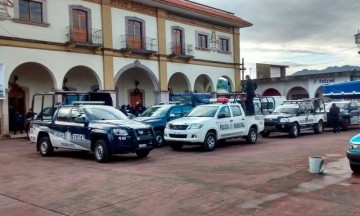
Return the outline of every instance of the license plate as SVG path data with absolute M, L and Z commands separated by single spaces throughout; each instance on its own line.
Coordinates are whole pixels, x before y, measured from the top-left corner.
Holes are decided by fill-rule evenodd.
M 139 148 L 143 148 L 147 147 L 147 144 L 139 144 Z

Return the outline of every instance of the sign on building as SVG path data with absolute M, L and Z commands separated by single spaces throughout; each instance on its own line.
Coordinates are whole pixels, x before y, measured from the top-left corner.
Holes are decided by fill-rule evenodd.
M 5 99 L 5 68 L 4 64 L 1 64 L 0 62 L 0 99 Z
M 0 21 L 6 20 L 8 19 L 12 19 L 12 17 L 10 15 L 8 11 L 8 8 L 12 8 L 14 5 L 12 1 L 13 0 L 0 0 Z

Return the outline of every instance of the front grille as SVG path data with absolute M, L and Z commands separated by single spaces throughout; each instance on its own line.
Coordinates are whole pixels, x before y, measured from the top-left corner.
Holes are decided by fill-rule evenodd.
M 175 130 L 186 130 L 188 127 L 188 125 L 174 125 L 170 124 L 170 129 Z
M 265 126 L 275 126 L 277 124 L 274 122 L 265 122 Z
M 135 130 L 136 136 L 144 136 L 151 135 L 151 130 L 149 129 L 137 129 Z
M 187 135 L 185 134 L 170 134 L 168 135 L 172 138 L 187 138 Z

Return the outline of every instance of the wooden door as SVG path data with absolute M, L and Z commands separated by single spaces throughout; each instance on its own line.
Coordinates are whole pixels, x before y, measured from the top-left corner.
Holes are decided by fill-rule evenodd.
M 130 106 L 133 108 L 135 108 L 137 104 L 136 103 L 140 101 L 143 102 L 143 93 L 138 91 L 132 91 L 134 92 L 130 92 Z
M 78 42 L 89 42 L 88 37 L 88 29 L 87 16 L 87 12 L 82 10 L 77 9 L 73 9 L 72 12 L 72 16 L 73 20 L 71 28 L 71 32 L 72 40 Z
M 178 29 L 173 29 L 172 32 L 172 53 L 177 55 L 182 54 L 183 54 L 182 47 L 183 47 L 182 44 L 182 30 Z
M 14 87 L 10 88 L 10 90 L 8 94 L 8 98 L 9 116 L 9 127 L 10 131 L 14 130 L 15 128 L 15 113 L 18 112 L 23 115 L 25 116 L 26 112 L 25 114 L 26 107 L 25 109 L 25 91 L 24 91 L 16 84 L 15 83 Z
M 128 48 L 135 49 L 142 49 L 142 23 L 133 20 L 129 20 L 128 23 L 128 29 L 127 42 Z

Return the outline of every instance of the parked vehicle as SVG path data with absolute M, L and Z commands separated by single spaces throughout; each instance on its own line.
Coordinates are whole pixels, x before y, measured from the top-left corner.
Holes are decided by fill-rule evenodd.
M 33 99 L 33 108 L 34 106 L 35 97 L 40 96 L 41 105 L 40 106 L 42 110 L 49 110 L 50 115 L 42 115 L 33 119 L 30 125 L 30 140 L 36 143 L 36 147 L 43 157 L 53 155 L 54 149 L 61 148 L 89 151 L 94 153 L 95 159 L 99 162 L 107 162 L 111 154 L 118 154 L 135 153 L 140 157 L 146 157 L 153 148 L 155 137 L 151 126 L 135 121 L 131 120 L 119 110 L 111 106 L 101 105 L 105 102 L 83 101 L 77 102 L 73 101 L 71 105 L 60 105 L 55 107 L 53 102 L 51 109 L 43 109 L 44 101 L 44 95 L 36 94 Z M 54 114 L 50 113 L 55 110 Z
M 314 99 L 292 100 L 283 101 L 285 102 L 276 108 L 271 114 L 265 116 L 265 128 L 261 135 L 264 137 L 268 137 L 271 132 L 283 132 L 288 133 L 292 138 L 296 138 L 300 133 L 301 130 L 313 130 L 317 134 L 321 134 L 324 128 L 324 123 L 328 122 L 324 107 L 324 103 L 322 99 L 316 98 Z M 323 109 L 318 108 L 323 106 Z
M 217 99 L 210 100 L 210 104 L 198 105 L 182 118 L 171 121 L 166 125 L 164 137 L 165 139 L 174 150 L 179 150 L 185 145 L 201 145 L 205 151 L 213 151 L 219 142 L 224 142 L 228 139 L 241 137 L 246 139 L 247 143 L 256 143 L 258 133 L 264 129 L 264 121 L 262 115 L 245 116 L 245 113 L 241 105 L 237 102 L 229 103 L 229 99 L 225 98 L 219 98 Z
M 165 103 L 157 105 L 152 106 L 148 108 L 138 117 L 134 118 L 134 120 L 149 124 L 152 126 L 155 132 L 156 141 L 155 144 L 157 147 L 161 147 L 165 145 L 164 134 L 164 130 L 167 123 L 172 120 L 183 117 L 187 113 L 193 108 L 192 105 L 188 105 L 177 102 L 168 102 L 170 103 Z
M 360 102 L 354 101 L 335 101 L 327 104 L 325 108 L 327 115 L 329 115 L 329 112 L 333 102 L 334 103 L 340 108 L 340 118 L 339 123 L 340 121 L 340 127 L 345 131 L 347 131 L 349 126 L 353 125 L 358 124 L 360 123 Z M 332 126 L 330 121 L 325 125 L 329 127 L 331 127 Z
M 360 173 L 360 134 L 358 134 L 356 135 L 350 139 L 349 143 L 349 147 L 347 150 L 347 158 L 348 158 L 351 170 L 355 173 Z

